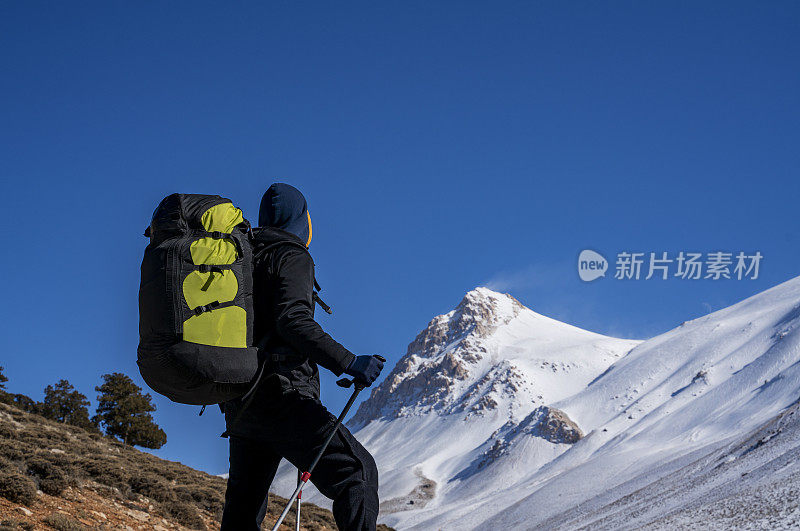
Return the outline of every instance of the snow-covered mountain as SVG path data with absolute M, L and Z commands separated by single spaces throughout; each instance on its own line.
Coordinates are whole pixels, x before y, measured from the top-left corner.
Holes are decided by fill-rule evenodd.
M 382 383 L 361 406 L 349 424 L 350 428 L 357 430 L 372 421 L 406 418 L 418 419 L 432 413 L 437 417 L 453 417 L 461 422 L 473 420 L 477 422 L 495 416 L 510 421 L 518 421 L 528 415 L 539 405 L 549 404 L 572 395 L 583 388 L 617 359 L 640 342 L 621 340 L 592 333 L 537 314 L 524 306 L 511 296 L 497 293 L 486 288 L 476 288 L 468 293 L 453 311 L 434 318 L 409 346 L 408 351 Z
M 362 405 L 348 425 L 377 458 L 381 475 L 382 512 L 390 514 L 419 509 L 431 501 L 441 505 L 494 486 L 498 479 L 491 465 L 516 446 L 524 446 L 527 450 L 518 465 L 530 470 L 554 459 L 583 434 L 561 411 L 547 406 L 577 393 L 640 342 L 611 338 L 576 328 L 533 312 L 511 297 L 482 287 L 468 292 L 454 311 L 435 317 L 409 346 L 408 352 Z M 287 466 L 274 486 L 279 493 L 292 490 L 294 472 Z M 308 493 L 314 503 L 326 503 L 313 491 Z
M 800 476 L 791 453 L 800 454 L 800 426 L 794 429 L 794 403 L 800 396 L 800 277 L 723 310 L 695 320 L 645 342 L 616 339 L 588 332 L 534 313 L 512 298 L 480 287 L 468 293 L 452 312 L 434 318 L 410 345 L 407 353 L 361 407 L 348 425 L 375 457 L 381 473 L 381 521 L 399 529 L 524 529 L 536 527 L 575 529 L 586 525 L 663 527 L 713 516 L 716 523 L 750 492 L 775 491 L 771 500 L 797 500 L 796 491 L 770 478 Z M 791 509 L 760 503 L 767 522 L 791 522 Z M 278 485 L 290 491 L 294 472 L 286 471 Z M 763 472 L 776 469 L 776 477 Z
M 525 528 L 534 525 L 571 529 L 589 525 L 672 528 L 681 521 L 703 528 L 731 525 L 767 528 L 790 527 L 800 507 L 800 483 L 774 483 L 800 474 L 797 463 L 799 430 L 795 425 L 782 429 L 790 408 L 800 397 L 800 276 L 718 312 L 689 322 L 641 344 L 583 391 L 554 405 L 573 418 L 588 435 L 551 463 L 515 484 L 512 489 L 497 490 L 468 510 L 466 499 L 427 519 L 426 527 L 462 518 L 471 525 L 485 529 Z M 771 465 L 780 469 L 780 475 L 763 477 Z M 779 430 L 782 434 L 774 439 L 768 432 Z M 769 492 L 780 494 L 769 499 Z

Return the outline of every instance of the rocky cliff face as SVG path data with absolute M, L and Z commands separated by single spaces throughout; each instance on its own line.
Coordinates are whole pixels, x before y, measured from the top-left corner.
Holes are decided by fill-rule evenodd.
M 368 401 L 363 403 L 351 422 L 351 426 L 360 426 L 376 418 L 426 414 L 434 411 L 442 413 L 459 412 L 469 409 L 475 411 L 497 407 L 497 402 L 489 395 L 506 390 L 516 393 L 523 382 L 523 376 L 510 363 L 498 366 L 461 390 L 462 384 L 471 380 L 478 366 L 491 351 L 485 341 L 496 328 L 511 322 L 524 307 L 510 295 L 501 295 L 484 288 L 477 288 L 468 293 L 453 311 L 433 318 L 422 332 L 409 344 L 407 352 L 383 382 L 372 393 Z
M 570 419 L 565 412 L 552 407 L 541 407 L 536 409 L 532 415 L 539 415 L 536 425 L 536 432 L 531 432 L 553 443 L 562 443 L 573 444 L 582 438 L 584 434 L 575 422 Z
M 509 454 L 512 448 L 526 442 L 530 438 L 537 438 L 552 444 L 572 445 L 585 436 L 579 426 L 568 417 L 566 413 L 555 408 L 546 406 L 539 406 L 519 423 L 510 421 L 496 431 L 484 445 L 486 449 L 469 466 L 459 473 L 458 479 L 465 480 Z

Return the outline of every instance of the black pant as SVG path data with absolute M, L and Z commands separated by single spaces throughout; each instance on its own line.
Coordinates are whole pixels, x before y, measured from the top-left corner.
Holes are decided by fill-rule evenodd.
M 319 401 L 296 394 L 290 394 L 282 398 L 275 408 L 268 409 L 258 408 L 262 413 L 262 429 L 256 434 L 250 428 L 246 437 L 234 435 L 230 437 L 230 465 L 221 530 L 226 531 L 259 530 L 266 513 L 268 491 L 281 459 L 285 458 L 300 470 L 306 470 L 332 428 L 335 420 Z M 374 459 L 343 425 L 333 438 L 313 472 L 310 480 L 323 495 L 333 500 L 333 514 L 339 529 L 357 531 L 375 531 L 378 511 L 378 476 Z

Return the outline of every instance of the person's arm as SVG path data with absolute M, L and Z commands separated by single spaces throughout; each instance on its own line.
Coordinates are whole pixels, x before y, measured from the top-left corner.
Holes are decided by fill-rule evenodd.
M 314 263 L 309 253 L 301 249 L 290 248 L 276 253 L 273 271 L 276 291 L 277 319 L 276 330 L 282 338 L 300 353 L 339 376 L 351 363 L 355 356 L 323 330 L 313 317 Z

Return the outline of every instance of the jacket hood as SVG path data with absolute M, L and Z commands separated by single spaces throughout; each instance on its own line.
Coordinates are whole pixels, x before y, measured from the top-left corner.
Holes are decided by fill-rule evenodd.
M 281 183 L 273 183 L 262 197 L 259 212 L 259 227 L 264 228 L 268 227 L 291 233 L 300 239 L 306 247 L 310 244 L 312 233 L 311 221 L 305 197 L 299 190 L 289 184 Z

